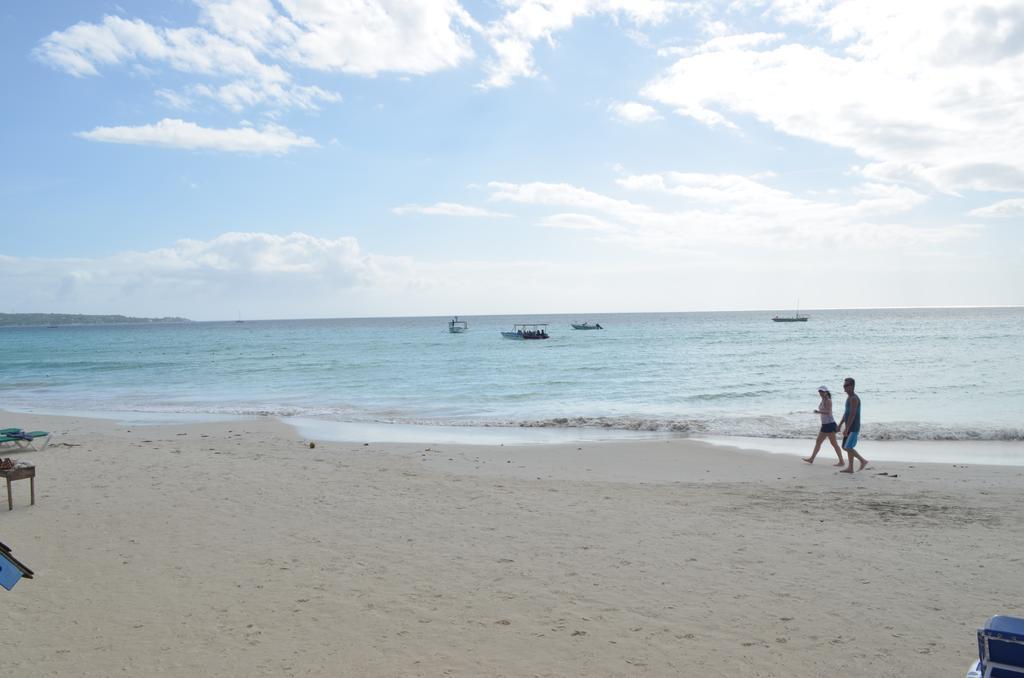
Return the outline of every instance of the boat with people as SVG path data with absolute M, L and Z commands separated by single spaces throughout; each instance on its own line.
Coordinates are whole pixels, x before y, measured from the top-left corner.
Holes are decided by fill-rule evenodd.
M 465 333 L 468 329 L 468 322 L 464 320 L 459 320 L 458 316 L 456 316 L 448 322 L 448 331 L 453 334 L 458 333 Z
M 512 331 L 501 331 L 503 338 L 517 340 L 533 340 L 548 339 L 549 336 L 546 330 L 548 323 L 533 323 L 531 324 L 514 324 Z
M 604 330 L 600 323 L 590 323 L 589 321 L 582 323 L 571 323 L 572 328 L 575 330 Z

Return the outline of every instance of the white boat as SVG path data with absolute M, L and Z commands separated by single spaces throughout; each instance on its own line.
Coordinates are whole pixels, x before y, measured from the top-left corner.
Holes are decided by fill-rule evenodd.
M 520 340 L 533 340 L 548 339 L 549 335 L 546 331 L 547 323 L 535 323 L 533 324 L 514 324 L 512 331 L 505 331 L 501 332 L 502 336 L 507 339 Z
M 593 323 L 586 322 L 582 323 L 571 323 L 572 328 L 575 330 L 603 330 L 604 328 L 598 323 Z
M 448 322 L 448 331 L 453 334 L 458 333 L 465 333 L 468 329 L 468 323 L 464 320 L 459 320 L 457 316 Z

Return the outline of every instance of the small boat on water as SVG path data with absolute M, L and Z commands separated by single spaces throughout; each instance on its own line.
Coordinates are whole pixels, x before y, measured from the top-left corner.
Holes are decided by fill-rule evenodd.
M 572 328 L 575 330 L 603 330 L 604 328 L 598 323 L 593 323 L 586 322 L 582 323 L 571 323 Z
M 546 331 L 547 323 L 536 323 L 534 324 L 514 324 L 512 331 L 505 331 L 501 332 L 502 336 L 507 339 L 520 340 L 533 340 L 548 339 L 549 335 Z
M 781 316 L 777 315 L 772 318 L 773 322 L 783 322 L 787 323 L 798 322 L 806 322 L 810 316 L 799 314 L 799 302 L 798 300 L 796 312 L 793 316 Z
M 453 334 L 458 333 L 465 333 L 468 329 L 468 322 L 464 320 L 459 320 L 457 316 L 448 322 L 448 331 Z

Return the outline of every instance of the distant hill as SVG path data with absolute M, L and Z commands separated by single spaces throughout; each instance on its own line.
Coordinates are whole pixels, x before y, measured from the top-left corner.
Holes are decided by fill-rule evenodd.
M 120 315 L 49 314 L 41 313 L 18 313 L 12 314 L 0 313 L 0 326 L 44 326 L 77 325 L 133 324 L 156 323 L 185 323 L 191 322 L 188 318 L 173 317 L 153 318 L 135 317 Z

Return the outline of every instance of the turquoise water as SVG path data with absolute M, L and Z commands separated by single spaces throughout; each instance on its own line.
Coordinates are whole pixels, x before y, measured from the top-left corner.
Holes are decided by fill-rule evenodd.
M 877 439 L 1024 440 L 1024 309 L 974 309 L 811 311 L 809 323 L 773 323 L 764 312 L 471 317 L 467 334 L 448 334 L 446 318 L 345 319 L 0 329 L 0 409 L 90 413 L 266 414 L 347 422 L 388 422 L 442 426 L 574 427 L 701 434 L 804 438 L 817 427 L 817 386 L 829 385 L 841 411 L 843 376 L 856 376 L 863 403 L 863 437 Z M 517 322 L 549 322 L 550 340 L 510 342 L 499 335 Z M 601 322 L 605 331 L 573 331 L 569 322 Z

